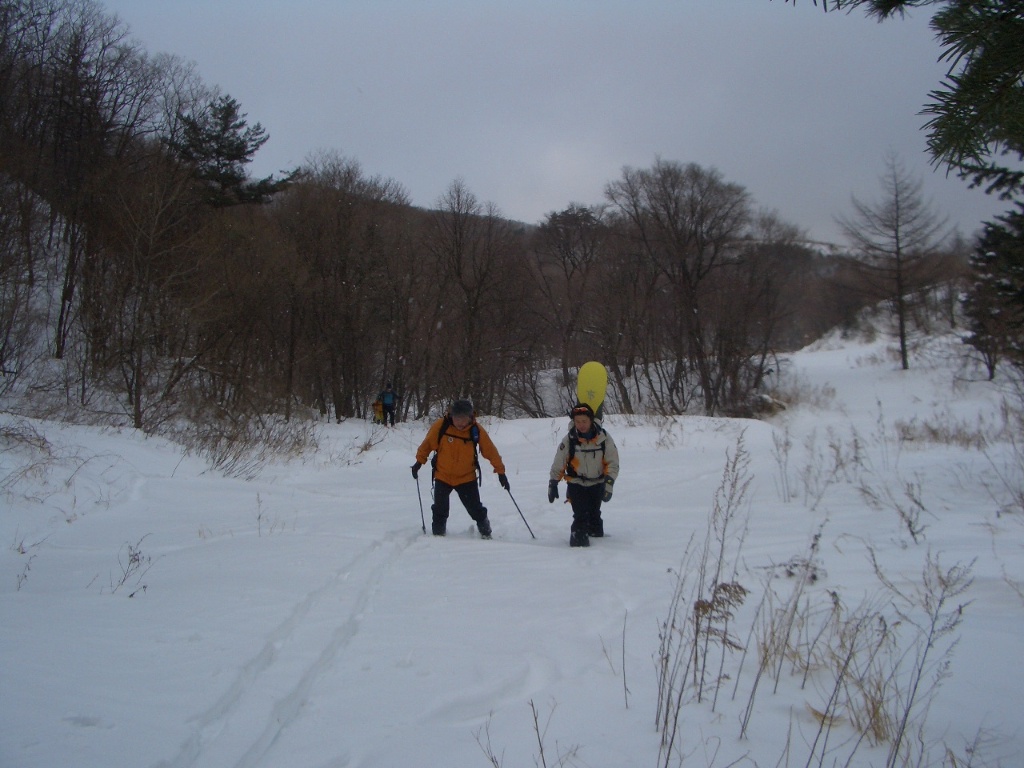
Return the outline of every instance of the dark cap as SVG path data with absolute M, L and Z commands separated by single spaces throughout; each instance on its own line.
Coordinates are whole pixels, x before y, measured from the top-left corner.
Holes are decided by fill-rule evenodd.
M 454 401 L 450 409 L 451 416 L 473 416 L 473 406 L 470 400 L 463 399 Z

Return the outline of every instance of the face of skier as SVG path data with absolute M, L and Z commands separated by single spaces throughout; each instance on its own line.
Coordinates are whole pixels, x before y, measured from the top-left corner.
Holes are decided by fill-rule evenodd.
M 471 421 L 471 416 L 462 414 L 452 415 L 452 422 L 455 427 L 460 430 L 465 429 L 468 427 Z
M 592 425 L 592 421 L 588 415 L 584 414 L 577 414 L 573 416 L 573 420 L 577 433 L 584 434 L 589 432 Z

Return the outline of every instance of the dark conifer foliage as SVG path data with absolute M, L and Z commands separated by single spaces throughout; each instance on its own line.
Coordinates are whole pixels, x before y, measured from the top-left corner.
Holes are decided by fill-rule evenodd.
M 251 181 L 245 169 L 258 151 L 270 138 L 259 122 L 250 126 L 238 102 L 229 96 L 219 96 L 193 115 L 179 115 L 182 127 L 180 139 L 170 139 L 168 143 L 174 153 L 181 161 L 194 168 L 196 177 L 204 186 L 205 197 L 212 206 L 219 207 L 247 203 L 264 203 L 285 187 L 292 175 L 276 180 L 273 176 Z
M 1024 5 L 1018 0 L 820 0 L 824 10 L 863 9 L 868 15 L 881 20 L 902 16 L 913 8 L 936 7 L 931 24 L 943 47 L 941 60 L 950 66 L 946 77 L 929 95 L 923 113 L 930 117 L 926 125 L 929 151 L 936 164 L 948 168 L 978 186 L 1009 200 L 1024 194 L 1024 90 Z
M 1017 208 L 987 225 L 970 262 L 972 284 L 964 300 L 964 309 L 968 319 L 969 336 L 964 340 L 979 353 L 987 369 L 990 380 L 995 377 L 998 364 L 1005 359 L 1024 373 L 1024 205 L 1018 204 Z

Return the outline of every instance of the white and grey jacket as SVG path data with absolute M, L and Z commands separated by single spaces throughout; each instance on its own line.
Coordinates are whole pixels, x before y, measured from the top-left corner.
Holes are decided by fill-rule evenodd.
M 619 457 L 617 448 L 611 436 L 600 427 L 595 425 L 596 435 L 589 439 L 578 435 L 575 428 L 571 428 L 566 436 L 560 442 L 550 469 L 550 479 L 557 482 L 563 478 L 568 482 L 588 486 L 604 483 L 609 477 L 613 482 L 617 477 L 619 469 Z

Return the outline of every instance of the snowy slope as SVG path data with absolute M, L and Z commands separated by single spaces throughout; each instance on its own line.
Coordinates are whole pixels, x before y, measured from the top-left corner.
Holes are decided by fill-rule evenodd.
M 535 712 L 548 766 L 717 765 L 803 765 L 820 744 L 814 711 L 825 707 L 834 679 L 827 667 L 755 685 L 757 627 L 793 593 L 783 565 L 811 561 L 816 577 L 801 597 L 808 634 L 837 598 L 851 611 L 867 603 L 895 610 L 871 563 L 907 594 L 919 588 L 927 562 L 970 565 L 973 584 L 955 603 L 965 605 L 949 667 L 925 720 L 930 764 L 940 765 L 944 746 L 959 754 L 981 733 L 976 765 L 1013 765 L 1024 747 L 1015 700 L 1023 684 L 1024 608 L 1020 461 L 1000 416 L 1001 391 L 987 382 L 967 381 L 936 343 L 904 373 L 883 344 L 822 344 L 793 356 L 786 375 L 803 389 L 806 402 L 767 421 L 609 417 L 605 422 L 620 447 L 623 471 L 605 515 L 609 537 L 584 550 L 568 548 L 569 507 L 545 501 L 547 470 L 565 420 L 484 421 L 505 460 L 513 494 L 536 537 L 489 472 L 481 490 L 494 527 L 494 541 L 481 541 L 454 496 L 448 538 L 423 536 L 416 485 L 408 470 L 427 423 L 382 430 L 360 422 L 323 426 L 316 454 L 267 468 L 255 481 L 224 478 L 163 440 L 132 432 L 32 423 L 49 443 L 50 460 L 23 445 L 6 444 L 0 463 L 5 508 L 0 520 L 0 766 L 61 766 L 521 766 L 541 763 Z M 726 560 L 749 594 L 729 631 L 750 653 L 726 652 L 719 699 L 697 703 L 688 693 L 675 753 L 660 759 L 656 717 L 659 637 L 685 556 L 691 582 L 727 461 L 741 449 L 749 459 L 747 496 L 726 544 Z M 853 728 L 840 717 L 831 730 L 824 764 L 885 765 L 887 744 L 856 744 Z M 419 488 L 429 526 L 429 483 L 421 477 Z M 980 449 L 969 437 L 1002 434 Z M 7 427 L 25 423 L 3 415 Z

